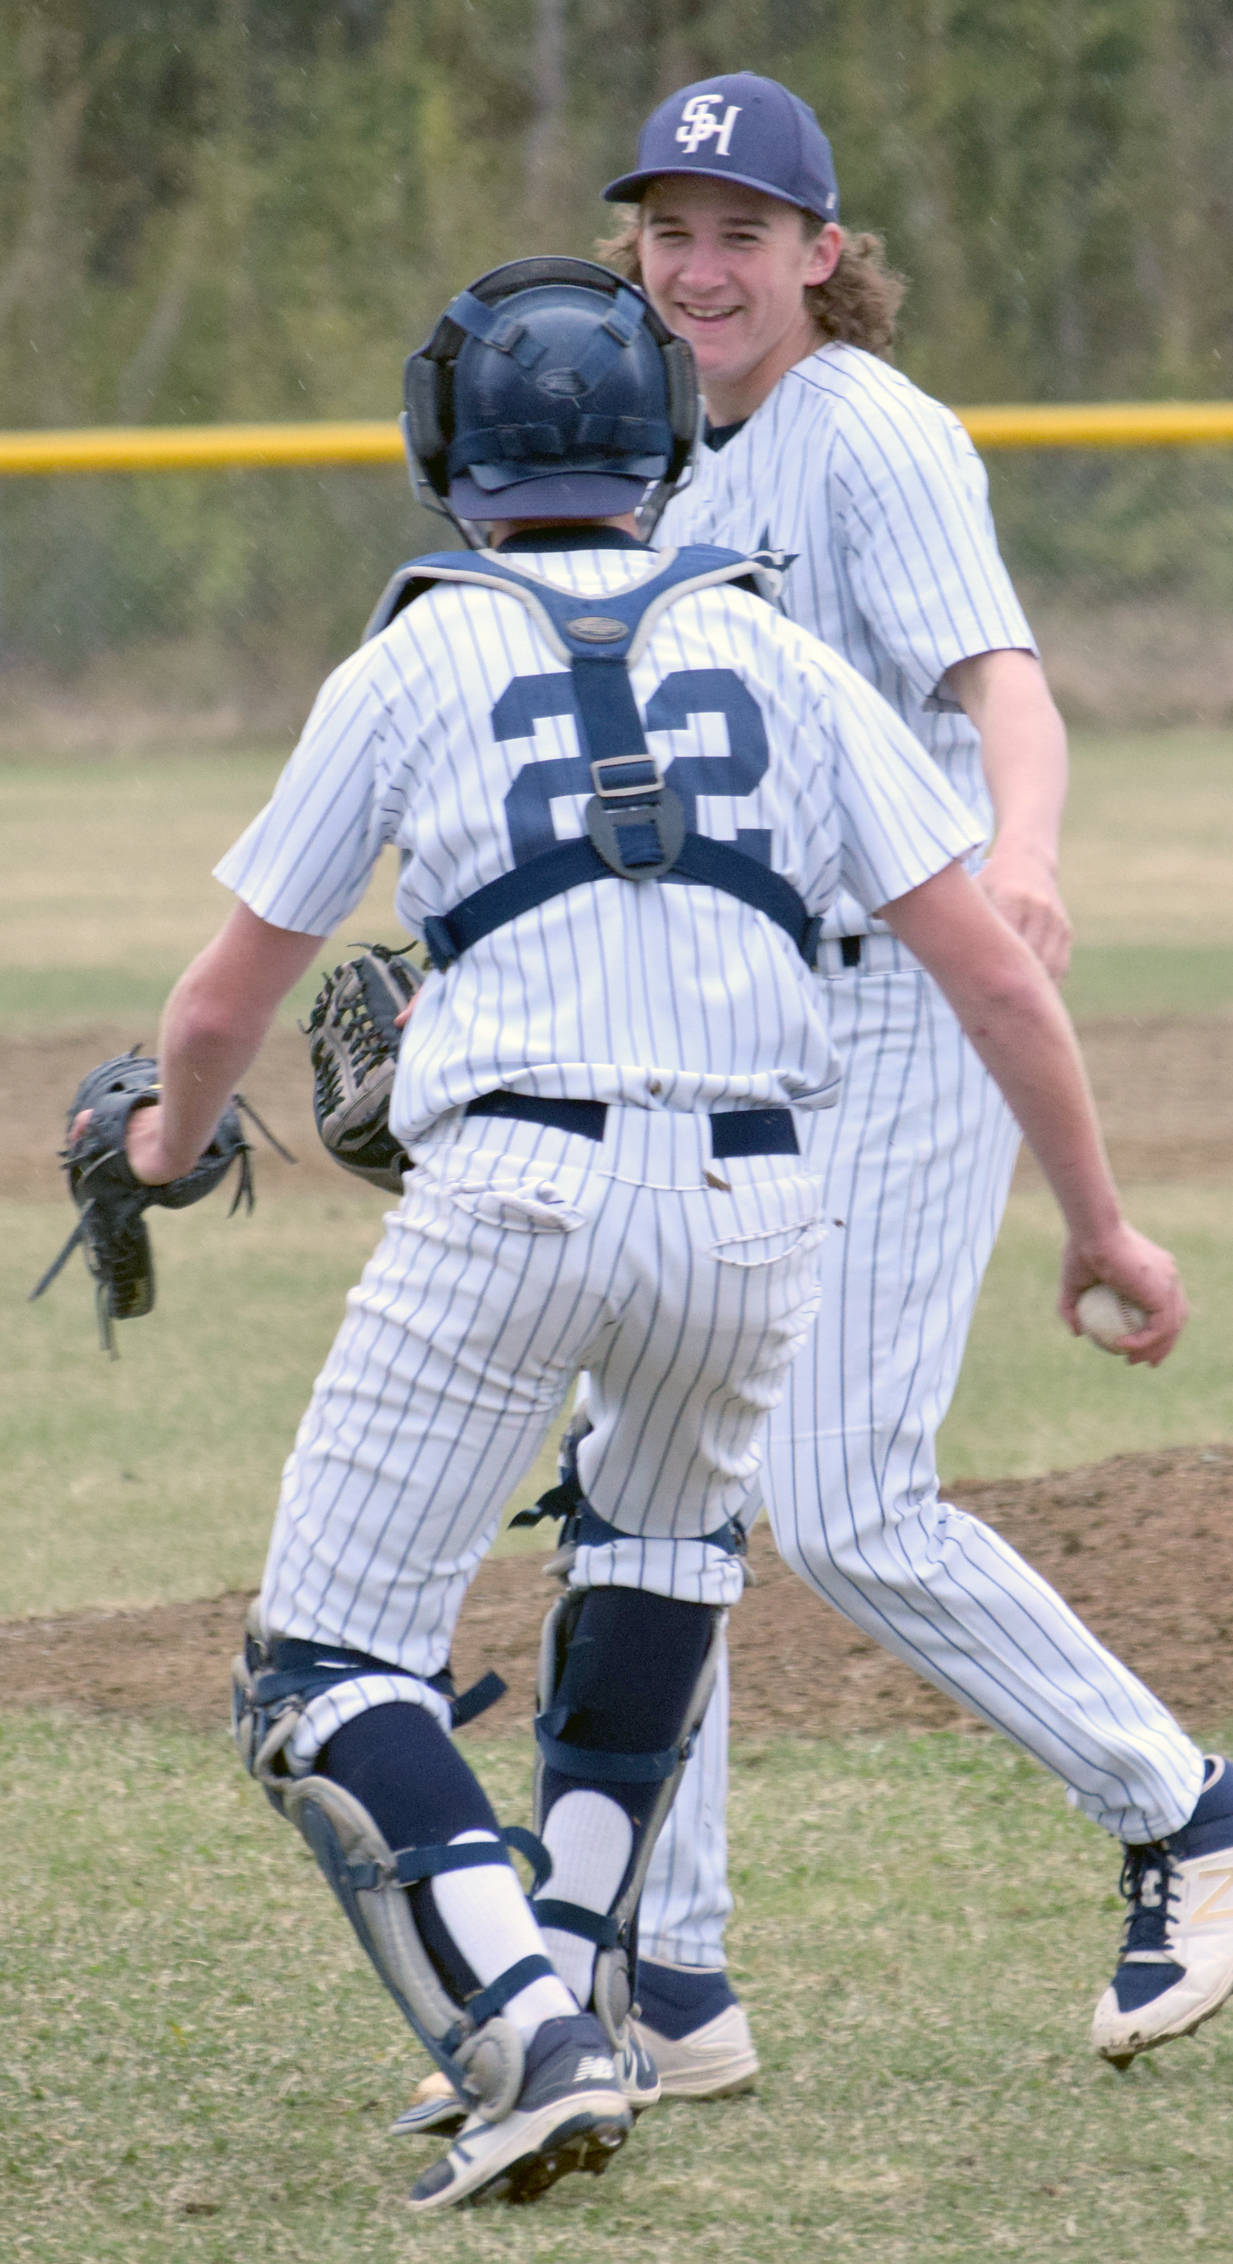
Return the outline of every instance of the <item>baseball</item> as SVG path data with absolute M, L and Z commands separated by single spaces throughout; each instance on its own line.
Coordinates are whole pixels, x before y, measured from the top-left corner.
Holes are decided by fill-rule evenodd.
M 1119 1338 L 1136 1332 L 1144 1326 L 1147 1317 L 1143 1309 L 1122 1297 L 1108 1284 L 1097 1284 L 1084 1290 L 1076 1301 L 1076 1316 L 1085 1335 L 1102 1349 L 1115 1353 Z

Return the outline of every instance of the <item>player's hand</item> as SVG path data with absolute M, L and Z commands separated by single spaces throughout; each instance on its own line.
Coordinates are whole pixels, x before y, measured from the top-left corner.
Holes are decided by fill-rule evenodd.
M 125 1150 L 130 1167 L 137 1179 L 148 1185 L 164 1185 L 183 1175 L 181 1168 L 169 1160 L 163 1147 L 161 1133 L 161 1106 L 154 1105 L 134 1109 L 125 1128 Z M 69 1141 L 72 1145 L 82 1137 L 94 1113 L 88 1109 L 78 1113 L 69 1129 Z
M 182 1176 L 186 1168 L 184 1161 L 169 1155 L 163 1139 L 163 1109 L 158 1103 L 135 1110 L 130 1117 L 125 1134 L 126 1155 L 135 1177 L 147 1184 L 162 1185 Z
M 1023 938 L 1052 979 L 1059 984 L 1067 972 L 1073 934 L 1050 863 L 1043 857 L 995 842 L 986 863 L 976 877 L 979 886 L 1000 915 Z
M 1186 1321 L 1189 1310 L 1173 1255 L 1124 1222 L 1099 1244 L 1081 1245 L 1070 1239 L 1063 1256 L 1059 1312 L 1076 1336 L 1082 1333 L 1074 1305 L 1082 1290 L 1098 1282 L 1106 1283 L 1126 1300 L 1142 1309 L 1147 1317 L 1142 1328 L 1127 1337 L 1119 1348 L 1130 1364 L 1159 1365 L 1172 1349 Z

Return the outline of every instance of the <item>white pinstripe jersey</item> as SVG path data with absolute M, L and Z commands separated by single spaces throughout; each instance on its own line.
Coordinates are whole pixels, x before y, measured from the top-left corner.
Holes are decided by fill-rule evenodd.
M 993 821 L 975 729 L 961 709 L 936 691 L 945 670 L 961 659 L 999 648 L 1037 649 L 997 548 L 983 466 L 959 419 L 896 371 L 860 348 L 831 343 L 789 370 L 741 428 L 718 450 L 702 447 L 693 482 L 667 506 L 656 538 L 662 545 L 717 541 L 744 551 L 767 547 L 794 554 L 779 600 L 782 610 L 844 656 L 885 698 L 938 763 L 988 839 Z M 861 933 L 871 925 L 862 904 L 844 894 L 825 921 L 825 934 Z
M 259 917 L 283 928 L 326 936 L 357 906 L 383 845 L 399 850 L 396 913 L 408 932 L 558 839 L 581 836 L 592 782 L 575 733 L 568 672 L 519 598 L 501 591 L 441 584 L 408 607 L 329 678 L 271 800 L 215 871 Z M 573 889 L 485 937 L 423 991 L 396 1083 L 390 1121 L 407 1142 L 446 1112 L 493 1088 L 687 1110 L 746 1105 L 826 1106 L 838 1083 L 821 990 L 787 937 L 765 914 L 704 886 L 627 882 L 615 876 Z M 683 594 L 659 617 L 630 675 L 649 746 L 700 831 L 759 852 L 817 912 L 840 884 L 871 908 L 901 895 L 973 847 L 980 834 L 903 725 L 850 668 L 755 596 L 726 585 Z M 507 544 L 501 561 L 592 599 L 654 577 L 664 560 L 613 532 L 530 553 Z

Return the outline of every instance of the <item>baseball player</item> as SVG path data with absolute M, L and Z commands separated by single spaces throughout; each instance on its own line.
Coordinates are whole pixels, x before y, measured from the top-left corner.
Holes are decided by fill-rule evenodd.
M 460 2134 L 410 2195 L 421 2215 L 488 2194 L 530 2199 L 570 2169 L 602 2169 L 658 2083 L 628 2032 L 635 1916 L 646 1863 L 710 1693 L 723 1617 L 742 1585 L 733 1524 L 757 1469 L 757 1439 L 816 1305 L 823 1190 L 796 1131 L 837 1091 L 825 988 L 812 972 L 820 924 L 840 888 L 923 956 L 1020 1114 L 1067 1219 L 1061 1307 L 1098 1279 L 1145 1307 L 1141 1355 L 1164 1358 L 1186 1311 L 1171 1259 L 1121 1217 L 1067 1018 L 1029 951 L 992 912 L 963 867 L 980 831 L 904 725 L 857 674 L 765 603 L 750 559 L 708 545 L 655 554 L 636 537 L 634 509 L 689 464 L 697 424 L 692 359 L 634 288 L 586 262 L 523 261 L 461 292 L 406 372 L 406 434 L 416 475 L 487 547 L 419 560 L 390 587 L 383 628 L 328 680 L 272 799 L 217 868 L 238 902 L 171 996 L 160 1037 L 161 1099 L 131 1115 L 125 1145 L 138 1178 L 175 1180 L 201 1151 L 285 993 L 360 899 L 384 843 L 398 845 L 397 912 L 434 959 L 398 1069 L 389 1120 L 416 1164 L 344 1318 L 288 1460 L 259 1601 L 236 1677 L 240 1749 L 275 1806 L 301 1830 L 379 1975 L 470 2111 Z M 587 1369 L 591 1428 L 578 1450 L 581 1497 L 566 1591 L 548 1617 L 540 1677 L 534 1902 L 527 1900 L 484 1792 L 451 1740 L 450 1639 L 466 1588 L 580 1367 Z
M 1095 2012 L 1092 2041 L 1115 2064 L 1198 2025 L 1233 1991 L 1233 1772 L 1203 1756 L 1168 1713 L 998 1536 L 939 1498 L 934 1439 L 950 1402 L 975 1301 L 1003 1211 L 1018 1143 L 1015 1124 L 947 1006 L 899 935 L 841 890 L 824 916 L 820 974 L 845 1075 L 838 1109 L 809 1119 L 805 1145 L 824 1176 L 829 1219 L 818 1326 L 769 1425 L 763 1488 L 780 1553 L 830 1604 L 1061 1777 L 1073 1803 L 1127 1845 L 1121 1885 L 1129 1903 L 1122 1958 Z M 690 488 L 670 500 L 656 539 L 771 545 L 792 554 L 778 603 L 873 683 L 933 757 L 990 844 L 978 885 L 1054 978 L 1064 974 L 1070 934 L 1054 881 L 1066 762 L 1063 731 L 992 533 L 983 468 L 957 419 L 877 357 L 890 341 L 898 293 L 875 240 L 844 233 L 830 146 L 811 109 L 774 81 L 738 72 L 680 89 L 646 122 L 635 168 L 603 192 L 635 211 L 606 257 L 642 282 L 667 325 L 693 345 L 708 413 L 707 442 Z M 705 2096 L 747 2085 L 758 2065 L 747 2023 L 723 1974 L 725 1706 L 721 1687 L 651 1868 L 642 1906 L 639 2000 L 666 2090 Z

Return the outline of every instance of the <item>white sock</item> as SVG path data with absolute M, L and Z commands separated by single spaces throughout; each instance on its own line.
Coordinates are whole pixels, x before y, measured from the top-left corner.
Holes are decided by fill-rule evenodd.
M 610 1911 L 628 1866 L 633 1846 L 633 1827 L 624 1809 L 605 1795 L 587 1788 L 565 1793 L 553 1804 L 542 1836 L 554 1865 L 544 1893 L 553 1898 L 575 1903 L 601 1914 Z M 590 1998 L 596 1950 L 592 1944 L 578 1935 L 547 1926 L 543 1933 L 555 1966 L 581 2006 L 586 2006 Z
M 534 1919 L 516 1875 L 501 1851 L 501 1859 L 478 1867 L 444 1872 L 434 1877 L 430 1885 L 438 1911 L 457 1948 L 484 1987 L 526 1956 L 552 1954 Z M 554 1975 L 536 1979 L 517 1992 L 501 2010 L 502 2016 L 512 2021 L 527 2042 L 548 2019 L 576 2015 L 579 2007 L 563 1981 Z M 500 1848 L 492 1833 L 473 1828 L 455 1835 L 449 1845 L 486 1841 Z

